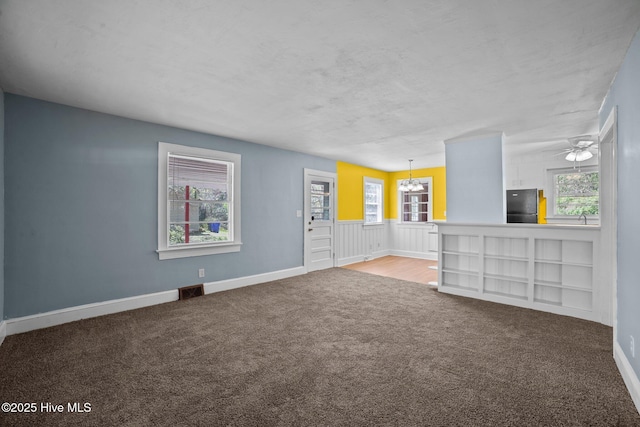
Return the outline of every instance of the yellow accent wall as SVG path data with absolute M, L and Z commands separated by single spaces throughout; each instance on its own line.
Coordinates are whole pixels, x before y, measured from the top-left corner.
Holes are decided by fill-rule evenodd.
M 338 196 L 338 220 L 364 220 L 364 196 L 363 192 L 364 176 L 383 180 L 385 188 L 384 197 L 384 211 L 383 215 L 385 219 L 398 219 L 397 180 L 409 178 L 409 171 L 387 172 L 339 161 L 336 163 Z M 446 220 L 444 213 L 446 209 L 446 180 L 445 167 L 414 169 L 411 175 L 416 178 L 432 177 L 433 213 L 435 220 Z
M 545 224 L 547 223 L 546 219 L 547 199 L 544 195 L 544 191 L 543 190 L 539 190 L 539 196 L 538 217 L 538 223 L 541 224 Z
M 389 219 L 388 189 L 389 185 L 388 180 L 388 172 L 378 170 L 361 166 L 338 161 L 336 164 L 338 195 L 338 220 L 364 220 L 364 177 L 380 179 L 384 181 L 384 205 L 383 218 Z

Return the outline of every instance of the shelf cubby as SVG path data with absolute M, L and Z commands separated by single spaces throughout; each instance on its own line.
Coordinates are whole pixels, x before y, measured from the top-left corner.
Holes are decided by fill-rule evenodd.
M 528 261 L 519 259 L 515 260 L 513 259 L 508 259 L 485 257 L 484 271 L 485 275 L 501 276 L 518 279 L 525 282 L 527 281 L 528 267 Z
M 448 234 L 443 236 L 443 246 L 442 251 L 452 253 L 477 254 L 479 246 L 477 241 L 479 240 L 478 236 L 458 235 L 452 235 Z
M 558 306 L 562 306 L 562 287 L 560 286 L 541 284 L 536 283 L 534 286 L 534 301 L 536 302 Z
M 515 259 L 528 259 L 528 238 L 522 238 L 500 237 L 486 236 L 484 239 L 484 250 L 485 256 L 491 256 Z
M 447 269 L 452 270 L 460 270 L 469 272 L 477 274 L 479 266 L 478 256 L 476 255 L 465 254 L 455 253 L 449 253 L 443 252 L 442 260 L 441 265 L 446 266 Z
M 442 281 L 441 286 L 448 287 L 458 288 L 467 290 L 478 291 L 478 274 L 471 274 L 467 272 L 452 271 L 448 270 L 443 270 L 442 273 L 443 280 Z
M 507 278 L 502 277 L 484 276 L 484 284 L 483 291 L 486 293 L 504 296 L 526 300 L 527 298 L 527 282 L 520 280 L 510 280 Z

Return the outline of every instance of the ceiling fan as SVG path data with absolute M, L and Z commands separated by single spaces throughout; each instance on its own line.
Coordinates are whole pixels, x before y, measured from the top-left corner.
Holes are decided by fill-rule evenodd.
M 598 139 L 594 136 L 578 136 L 580 137 L 569 138 L 568 141 L 569 147 L 557 154 L 560 155 L 565 155 L 565 159 L 574 163 L 574 167 L 575 169 L 577 163 L 579 168 L 579 163 L 593 158 L 594 153 L 593 151 L 597 152 L 598 147 L 597 143 Z

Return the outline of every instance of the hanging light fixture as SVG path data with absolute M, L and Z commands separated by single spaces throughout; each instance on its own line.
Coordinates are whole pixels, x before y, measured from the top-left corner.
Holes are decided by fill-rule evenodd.
M 424 190 L 423 185 L 416 179 L 412 179 L 412 159 L 409 160 L 410 166 L 410 172 L 409 179 L 405 179 L 400 182 L 398 189 L 400 191 L 410 191 L 408 192 L 416 191 L 420 191 Z
M 588 136 L 586 137 L 578 137 L 569 139 L 570 148 L 565 150 L 566 154 L 565 159 L 568 161 L 574 162 L 574 168 L 575 166 L 575 162 L 580 162 L 585 161 L 593 157 L 593 152 L 592 154 L 591 149 L 597 149 L 597 139 Z
M 586 150 L 581 150 L 583 151 L 570 152 L 566 155 L 565 159 L 569 161 L 578 162 L 584 161 L 589 159 L 593 157 L 593 155 L 590 151 Z

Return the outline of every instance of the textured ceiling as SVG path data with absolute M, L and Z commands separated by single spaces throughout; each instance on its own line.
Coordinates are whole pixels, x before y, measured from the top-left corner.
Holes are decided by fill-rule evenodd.
M 529 147 L 597 131 L 597 112 L 632 39 L 640 25 L 640 0 L 559 0 L 555 1 L 501 0 L 483 1 L 457 0 L 336 1 L 284 0 L 267 1 L 155 0 L 0 0 L 0 86 L 8 92 L 98 111 L 280 147 L 386 170 L 406 170 L 409 158 L 415 159 L 414 168 L 443 162 L 444 140 L 470 133 L 504 131 L 508 145 Z

